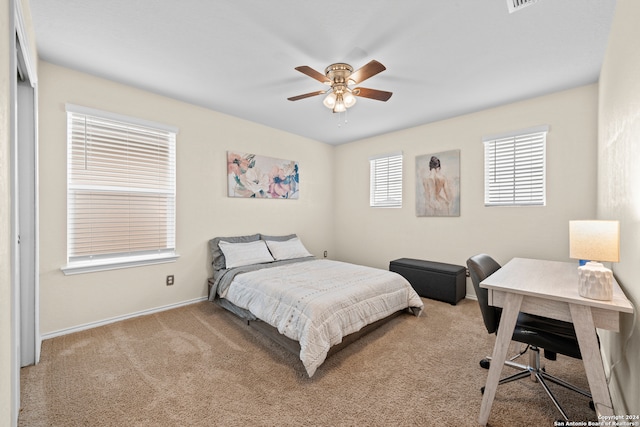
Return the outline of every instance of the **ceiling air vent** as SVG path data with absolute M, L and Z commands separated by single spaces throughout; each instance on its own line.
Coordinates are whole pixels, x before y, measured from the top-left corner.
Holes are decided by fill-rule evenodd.
M 507 0 L 508 10 L 509 8 L 509 13 L 512 13 L 516 11 L 520 10 L 537 2 L 537 0 Z

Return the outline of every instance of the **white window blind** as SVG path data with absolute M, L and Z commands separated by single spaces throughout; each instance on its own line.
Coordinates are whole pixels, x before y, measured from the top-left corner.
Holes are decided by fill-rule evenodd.
M 69 263 L 100 260 L 154 257 L 165 254 L 175 254 L 175 155 L 176 131 L 129 122 L 118 120 L 108 113 L 85 114 L 83 107 L 71 108 L 67 106 L 68 173 L 67 215 L 68 219 L 67 242 Z
M 483 138 L 485 157 L 485 206 L 524 206 L 545 205 L 546 200 L 545 181 L 546 139 L 548 126 L 521 131 L 517 133 L 493 137 Z
M 387 155 L 376 157 L 370 159 L 370 207 L 402 207 L 402 164 L 403 160 L 402 153 L 394 153 Z

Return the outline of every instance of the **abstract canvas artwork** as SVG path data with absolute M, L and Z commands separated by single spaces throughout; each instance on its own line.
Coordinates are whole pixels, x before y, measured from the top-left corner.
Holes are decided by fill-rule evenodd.
M 426 155 L 416 156 L 416 213 L 417 217 L 460 216 L 460 150 L 449 151 Z
M 227 155 L 228 197 L 251 198 L 298 199 L 299 195 L 299 169 L 297 161 L 286 160 L 251 154 L 228 151 Z

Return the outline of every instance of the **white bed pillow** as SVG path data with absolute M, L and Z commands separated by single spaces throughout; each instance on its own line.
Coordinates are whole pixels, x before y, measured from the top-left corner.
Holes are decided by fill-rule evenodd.
M 275 260 L 282 260 L 305 257 L 312 256 L 303 245 L 299 238 L 296 237 L 285 241 L 267 240 L 266 243 Z
M 264 241 L 260 240 L 243 243 L 232 243 L 220 240 L 218 244 L 220 249 L 223 253 L 225 258 L 225 265 L 226 269 L 242 266 L 261 263 L 273 262 L 274 260 Z

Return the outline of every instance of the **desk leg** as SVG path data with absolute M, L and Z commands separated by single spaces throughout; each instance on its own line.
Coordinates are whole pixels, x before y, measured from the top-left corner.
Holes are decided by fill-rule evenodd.
M 504 363 L 506 359 L 507 352 L 512 339 L 513 333 L 523 298 L 522 294 L 507 293 L 505 297 L 504 306 L 501 317 L 496 340 L 484 392 L 480 411 L 479 424 L 483 426 L 487 424 L 492 405 Z
M 613 410 L 605 375 L 601 356 L 591 310 L 590 307 L 576 304 L 569 304 L 570 310 L 584 365 L 593 400 L 596 407 L 596 412 L 601 415 L 613 415 Z

